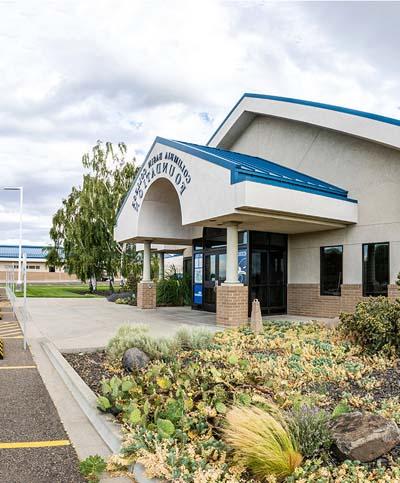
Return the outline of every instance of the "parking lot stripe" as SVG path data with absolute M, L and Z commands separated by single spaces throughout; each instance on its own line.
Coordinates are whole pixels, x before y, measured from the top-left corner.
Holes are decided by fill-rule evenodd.
M 2 338 L 3 340 L 12 339 L 22 339 L 23 337 L 23 335 L 20 335 L 16 336 L 3 336 Z
M 23 366 L 0 366 L 0 370 L 17 369 L 29 369 L 36 368 L 36 366 L 34 365 L 27 365 Z
M 0 442 L 0 449 L 28 448 L 56 447 L 57 446 L 68 446 L 72 443 L 68 440 L 53 440 L 51 441 L 34 441 L 28 442 L 30 441 L 24 442 Z

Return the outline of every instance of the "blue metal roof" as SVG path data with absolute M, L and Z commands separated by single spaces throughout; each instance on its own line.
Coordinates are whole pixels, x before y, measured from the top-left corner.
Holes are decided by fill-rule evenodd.
M 323 181 L 265 159 L 260 158 L 222 149 L 185 142 L 169 140 L 157 137 L 156 142 L 181 150 L 199 158 L 212 162 L 231 170 L 231 185 L 245 180 L 306 192 L 353 202 L 358 202 L 349 198 L 346 190 Z
M 166 139 L 161 137 L 156 137 L 141 166 L 117 214 L 118 218 L 127 201 L 135 183 L 139 176 L 142 168 L 144 167 L 156 143 L 174 148 L 221 166 L 231 171 L 231 185 L 246 180 L 320 195 L 339 199 L 350 202 L 357 203 L 357 200 L 349 198 L 346 190 L 336 186 L 265 159 L 222 149 L 180 141 Z
M 367 112 L 348 108 L 339 106 L 293 98 L 262 94 L 252 93 L 244 93 L 212 135 L 207 144 L 209 144 L 217 134 L 235 109 L 241 103 L 244 98 L 254 98 L 271 100 L 296 104 L 330 110 L 356 116 L 362 117 L 389 124 L 400 126 L 400 119 L 398 119 Z
M 22 256 L 25 252 L 28 259 L 42 259 L 46 258 L 46 246 L 34 246 L 22 245 Z M 19 245 L 0 245 L 0 258 L 7 259 L 18 259 L 19 255 Z

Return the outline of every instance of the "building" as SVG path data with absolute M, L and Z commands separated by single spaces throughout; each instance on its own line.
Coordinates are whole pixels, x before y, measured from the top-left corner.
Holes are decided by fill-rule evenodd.
M 193 308 L 217 312 L 217 323 L 236 324 L 246 320 L 251 301 L 258 298 L 264 314 L 289 314 L 325 317 L 335 317 L 342 311 L 351 311 L 362 297 L 382 295 L 394 298 L 397 293 L 395 281 L 400 268 L 400 120 L 340 107 L 301 100 L 256 94 L 244 94 L 206 144 L 202 145 L 156 137 L 119 214 L 114 236 L 119 241 L 144 243 L 144 279 L 139 288 L 138 305 L 144 307 L 155 306 L 154 287 L 149 281 L 149 249 L 161 247 L 164 252 L 171 246 L 183 248 L 187 267 L 192 262 L 193 284 Z
M 26 254 L 27 260 L 27 282 L 54 282 L 77 281 L 76 277 L 68 275 L 63 268 L 46 266 L 46 247 L 42 246 L 38 246 L 22 245 L 22 255 Z M 14 270 L 15 282 L 18 277 L 19 245 L 0 245 L 0 282 L 5 282 L 7 271 Z

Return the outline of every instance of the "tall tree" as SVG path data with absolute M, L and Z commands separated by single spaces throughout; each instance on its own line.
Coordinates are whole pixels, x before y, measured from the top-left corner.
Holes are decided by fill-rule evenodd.
M 99 140 L 90 153 L 85 153 L 82 158 L 82 163 L 85 170 L 81 187 L 73 187 L 68 197 L 62 201 L 62 207 L 54 214 L 50 235 L 58 254 L 63 247 L 64 261 L 59 260 L 58 265 L 65 264 L 70 274 L 75 274 L 83 281 L 90 281 L 91 290 L 95 290 L 97 281 L 105 272 L 110 278 L 111 289 L 115 275 L 131 263 L 134 256 L 131 248 L 128 253 L 114 240 L 113 233 L 118 211 L 129 188 L 133 181 L 137 169 L 134 161 L 126 161 L 126 144 L 120 143 L 115 149 L 110 141 L 104 144 Z M 49 251 L 49 255 L 54 256 L 54 251 Z M 129 261 L 124 259 L 129 255 Z

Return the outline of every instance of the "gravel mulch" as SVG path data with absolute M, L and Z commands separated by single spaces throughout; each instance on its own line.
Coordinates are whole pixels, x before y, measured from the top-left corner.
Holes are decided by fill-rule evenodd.
M 74 353 L 64 353 L 63 356 L 79 375 L 88 386 L 99 396 L 101 392 L 101 382 L 103 378 L 109 379 L 116 374 L 108 365 L 105 351 L 95 351 L 97 352 Z

